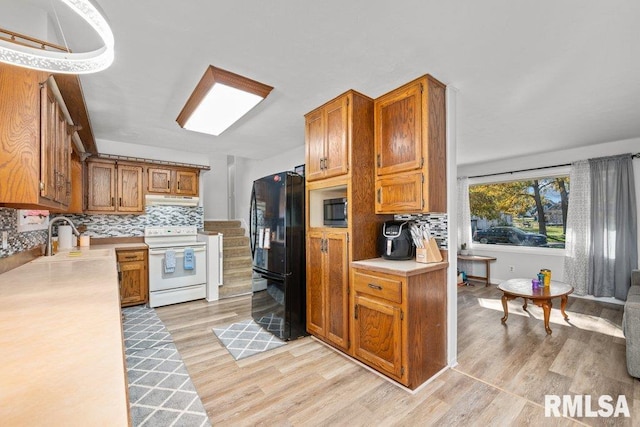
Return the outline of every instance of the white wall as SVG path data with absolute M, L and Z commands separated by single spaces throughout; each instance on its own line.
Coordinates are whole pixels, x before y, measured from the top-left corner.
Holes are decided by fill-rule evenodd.
M 575 161 L 627 153 L 636 153 L 640 151 L 640 138 L 625 140 L 593 145 L 574 149 L 570 149 L 486 163 L 458 166 L 457 177 L 472 176 L 495 173 L 515 171 L 535 167 L 550 166 L 568 163 Z M 471 249 L 474 254 L 480 255 L 495 256 L 498 261 L 491 263 L 491 275 L 493 283 L 498 283 L 504 280 L 517 277 L 533 277 L 542 267 L 552 270 L 553 279 L 564 280 L 564 250 L 555 251 L 538 248 L 517 248 L 517 250 L 502 246 L 488 249 L 472 245 Z M 640 213 L 640 159 L 634 159 L 636 199 Z M 467 273 L 484 275 L 484 265 L 478 264 L 472 265 L 468 263 L 461 265 Z M 640 231 L 640 215 L 638 227 Z M 514 266 L 511 272 L 509 266 Z
M 243 158 L 236 158 L 236 175 L 237 179 L 235 187 L 236 195 L 236 203 L 235 207 L 236 217 L 243 220 L 248 224 L 249 216 L 250 200 L 253 181 L 262 177 L 276 173 L 289 170 L 293 171 L 296 165 L 297 166 L 305 163 L 305 148 L 303 144 L 298 147 L 269 158 L 260 160 L 254 160 Z
M 227 156 L 210 156 L 209 161 L 210 171 L 202 171 L 200 183 L 202 184 L 200 193 L 200 197 L 203 199 L 204 215 L 205 220 L 225 220 L 229 219 L 227 213 L 227 198 L 228 194 L 227 177 Z

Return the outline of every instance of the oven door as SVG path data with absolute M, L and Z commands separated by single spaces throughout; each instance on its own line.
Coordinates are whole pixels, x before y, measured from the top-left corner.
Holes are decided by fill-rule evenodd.
M 184 247 L 168 248 L 149 248 L 149 285 L 150 291 L 166 290 L 206 283 L 206 246 L 194 246 L 194 262 L 193 269 L 184 269 Z M 170 250 L 175 251 L 175 268 L 173 272 L 169 272 L 165 271 L 165 253 Z

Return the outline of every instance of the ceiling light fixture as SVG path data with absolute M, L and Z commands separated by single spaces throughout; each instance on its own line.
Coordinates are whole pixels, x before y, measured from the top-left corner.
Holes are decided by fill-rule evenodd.
M 210 65 L 207 69 L 183 108 L 176 120 L 181 127 L 185 129 L 215 135 L 219 135 L 253 108 L 269 94 L 273 87 L 261 83 Z
M 62 52 L 57 52 L 45 50 L 45 46 L 56 46 L 44 42 L 38 46 L 32 46 L 25 42 L 33 42 L 34 39 L 14 33 L 6 32 L 11 38 L 0 37 L 0 62 L 38 70 L 68 74 L 84 74 L 97 72 L 108 68 L 114 60 L 114 37 L 108 22 L 99 8 L 92 0 L 61 0 L 92 27 L 105 45 L 93 51 L 80 53 Z M 23 39 L 24 41 L 17 41 L 16 37 Z

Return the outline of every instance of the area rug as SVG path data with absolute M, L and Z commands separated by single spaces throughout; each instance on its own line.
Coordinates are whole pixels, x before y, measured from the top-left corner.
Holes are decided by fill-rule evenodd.
M 136 427 L 179 426 L 207 427 L 211 425 L 206 412 L 170 334 L 153 309 L 142 306 L 122 308 L 124 316 L 123 325 L 131 417 L 131 426 Z
M 251 319 L 231 324 L 225 327 L 213 328 L 213 332 L 229 352 L 236 361 L 269 350 L 285 345 L 286 343 L 267 331 Z

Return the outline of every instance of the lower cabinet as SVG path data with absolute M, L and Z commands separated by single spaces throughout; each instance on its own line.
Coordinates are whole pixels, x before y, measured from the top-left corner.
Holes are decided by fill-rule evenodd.
M 118 274 L 122 307 L 144 304 L 148 303 L 148 270 L 147 251 L 142 249 L 137 250 L 117 250 L 116 254 L 118 266 Z
M 345 351 L 349 349 L 348 283 L 349 283 L 347 231 L 309 231 L 307 235 L 307 330 L 317 337 Z
M 353 291 L 351 295 L 352 321 L 351 333 L 353 345 L 351 355 L 387 376 L 412 389 L 417 387 L 446 366 L 446 269 L 442 267 L 429 271 L 417 270 L 409 272 L 388 273 L 372 270 L 364 266 L 352 266 L 352 275 Z

